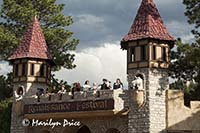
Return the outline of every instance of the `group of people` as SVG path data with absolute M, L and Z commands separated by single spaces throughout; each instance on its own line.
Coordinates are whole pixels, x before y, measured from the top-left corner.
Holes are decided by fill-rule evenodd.
M 106 79 L 104 79 L 102 80 L 102 84 L 98 85 L 96 84 L 98 83 L 92 83 L 94 84 L 90 85 L 90 81 L 88 80 L 87 79 L 82 87 L 81 84 L 79 82 L 73 83 L 73 84 L 71 91 L 73 96 L 74 92 L 85 91 L 83 92 L 91 91 L 106 90 L 119 89 L 123 89 L 123 84 L 119 78 L 118 79 L 117 77 L 116 82 L 114 82 L 113 86 L 112 86 L 110 81 Z M 66 92 L 65 86 L 63 84 L 61 88 L 58 92 L 58 94 L 65 94 Z
M 89 79 L 88 81 L 87 79 L 82 87 L 81 84 L 79 82 L 73 83 L 73 85 L 71 89 L 72 97 L 74 96 L 74 92 L 78 92 L 82 91 L 85 92 L 89 91 L 93 91 L 98 93 L 100 89 L 101 90 L 102 90 L 123 89 L 123 84 L 119 78 L 117 78 L 113 85 L 114 86 L 112 86 L 110 81 L 106 79 L 104 79 L 102 80 L 102 84 L 98 85 L 95 83 L 93 83 L 91 87 Z M 62 95 L 67 93 L 67 91 L 65 87 L 65 85 L 62 85 L 60 90 L 58 91 L 57 92 L 58 96 L 59 94 L 59 99 L 62 99 Z M 40 96 L 44 94 L 44 90 L 40 88 L 38 88 L 36 94 L 37 98 L 38 96 L 38 101 L 40 100 Z M 48 90 L 46 90 L 46 93 L 48 93 Z M 49 98 L 51 99 L 51 94 Z
M 96 84 L 98 83 L 92 83 L 94 84 L 90 85 L 90 81 L 88 80 L 87 79 L 82 87 L 81 86 L 79 82 L 73 84 L 72 92 L 77 91 L 91 91 L 102 90 L 106 90 L 119 89 L 123 89 L 123 84 L 119 78 L 117 78 L 115 83 L 112 85 L 114 86 L 112 86 L 110 81 L 106 79 L 104 79 L 102 80 L 102 84 L 98 85 Z
M 102 80 L 102 84 L 98 85 L 95 83 L 93 83 L 91 87 L 89 80 L 86 80 L 83 86 L 81 86 L 79 82 L 74 83 L 72 88 L 71 90 L 72 96 L 74 96 L 74 92 L 78 92 L 81 91 L 85 92 L 89 91 L 93 91 L 98 93 L 100 89 L 101 90 L 108 90 L 123 89 L 123 84 L 119 78 L 118 79 L 117 77 L 116 82 L 114 82 L 113 86 L 112 86 L 110 81 L 106 79 L 104 79 Z M 21 86 L 15 91 L 15 94 L 16 100 L 21 100 L 23 96 L 25 91 L 24 92 L 24 88 L 25 87 Z M 48 92 L 48 87 L 46 91 L 46 93 L 43 88 L 37 88 L 36 95 L 39 103 L 40 99 L 40 96 L 44 95 L 45 93 L 48 94 L 52 94 Z M 56 93 L 58 94 L 60 99 L 62 99 L 62 95 L 67 93 L 67 91 L 65 87 L 65 85 L 62 85 L 60 90 Z M 51 99 L 51 95 L 49 95 L 49 100 Z

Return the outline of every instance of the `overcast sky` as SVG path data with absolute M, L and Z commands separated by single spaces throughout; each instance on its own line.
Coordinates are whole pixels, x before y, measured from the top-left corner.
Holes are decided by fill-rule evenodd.
M 128 32 L 131 25 L 132 24 L 140 4 L 142 0 L 83 0 L 59 0 L 59 2 L 65 2 L 66 6 L 64 13 L 67 15 L 72 15 L 75 21 L 75 22 L 70 28 L 80 40 L 79 48 L 97 47 L 103 43 L 108 42 L 112 43 L 118 41 L 120 41 L 123 36 Z M 189 32 L 190 34 L 190 29 L 188 28 L 187 19 L 184 15 L 184 5 L 182 4 L 182 0 L 154 0 L 166 25 L 169 32 L 175 37 L 186 37 L 186 38 L 190 37 Z
M 72 82 L 79 81 L 82 83 L 87 79 L 88 79 L 92 82 L 100 83 L 102 78 L 108 78 L 113 82 L 116 78 L 120 77 L 126 85 L 126 51 L 122 51 L 120 48 L 120 41 L 124 35 L 126 35 L 130 28 L 131 24 L 132 24 L 140 4 L 142 0 L 58 0 L 58 3 L 62 3 L 66 4 L 64 12 L 65 15 L 71 15 L 74 19 L 74 24 L 68 28 L 74 32 L 76 38 L 80 39 L 80 43 L 77 48 L 76 53 L 75 51 L 76 57 L 75 63 L 77 66 L 77 68 L 73 70 L 62 70 L 56 73 L 58 78 L 66 80 L 71 84 Z M 176 38 L 181 37 L 185 41 L 190 41 L 193 37 L 190 32 L 191 28 L 187 23 L 187 19 L 184 15 L 185 8 L 181 0 L 154 0 L 168 30 L 170 34 Z M 5 73 L 7 69 L 2 64 L 0 68 L 1 73 Z

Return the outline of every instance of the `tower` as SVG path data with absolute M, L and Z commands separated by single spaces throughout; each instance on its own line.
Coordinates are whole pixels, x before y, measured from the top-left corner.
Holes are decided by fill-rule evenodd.
M 128 33 L 121 41 L 121 47 L 123 50 L 127 50 L 127 69 L 129 88 L 129 107 L 131 108 L 131 112 L 129 113 L 128 120 L 129 133 L 140 133 L 149 132 L 154 133 L 161 132 L 165 132 L 166 126 L 166 111 L 165 90 L 168 89 L 168 78 L 167 69 L 169 65 L 169 61 L 170 59 L 169 54 L 170 50 L 173 46 L 175 41 L 173 37 L 169 34 L 153 1 L 154 0 L 143 0 L 140 6 L 134 21 Z
M 46 89 L 49 82 L 51 71 L 51 67 L 53 64 L 50 54 L 49 54 L 47 45 L 38 20 L 35 16 L 33 20 L 33 21 L 29 26 L 23 37 L 22 41 L 18 47 L 8 59 L 13 66 L 13 73 L 14 91 L 20 87 L 18 86 L 23 86 L 25 90 L 25 95 L 28 96 L 35 95 L 37 91 L 38 88 L 42 89 Z
M 11 119 L 11 133 L 15 133 L 17 132 L 22 133 L 26 131 L 22 125 L 23 111 L 23 97 L 31 97 L 35 96 L 38 91 L 44 92 L 48 86 L 50 78 L 51 72 L 51 68 L 54 64 L 50 55 L 48 51 L 48 48 L 39 22 L 37 18 L 35 16 L 32 22 L 29 26 L 23 37 L 21 42 L 17 48 L 11 55 L 8 59 L 11 65 L 12 63 L 13 67 L 13 86 L 14 84 L 13 90 L 14 94 Z

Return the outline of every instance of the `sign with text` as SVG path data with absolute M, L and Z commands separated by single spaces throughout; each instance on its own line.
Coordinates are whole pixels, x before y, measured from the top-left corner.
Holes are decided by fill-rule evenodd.
M 114 109 L 114 100 L 112 99 L 105 99 L 103 100 L 97 100 L 79 101 L 68 102 L 54 103 L 48 103 L 34 104 L 24 105 L 24 113 L 27 114 L 47 113 L 64 112 L 84 111 L 88 111 L 105 110 L 110 110 Z

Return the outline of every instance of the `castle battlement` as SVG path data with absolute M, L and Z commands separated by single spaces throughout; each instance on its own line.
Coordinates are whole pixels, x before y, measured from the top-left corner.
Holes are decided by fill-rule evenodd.
M 72 101 L 70 102 L 74 101 L 87 100 L 104 99 L 110 99 L 114 98 L 114 91 L 112 90 L 101 90 L 96 92 L 94 91 L 84 91 L 74 92 L 74 94 L 73 96 L 71 92 L 64 93 L 66 94 L 53 93 L 45 94 L 38 97 L 35 95 L 29 96 L 25 96 L 23 100 L 25 104 L 27 104 L 38 103 L 36 104 L 44 103 L 61 102 Z
M 101 90 L 94 92 L 96 91 L 86 91 L 74 92 L 73 96 L 71 92 L 69 92 L 65 94 L 60 94 L 56 93 L 41 95 L 43 96 L 37 97 L 36 95 L 30 96 L 24 96 L 22 100 L 21 101 L 23 104 L 23 112 L 24 114 L 41 113 L 46 113 L 46 111 L 55 112 L 64 112 L 83 111 L 87 111 L 104 110 L 117 111 L 121 111 L 126 108 L 125 107 L 125 101 L 124 103 L 127 94 L 127 90 L 118 89 L 116 90 Z

